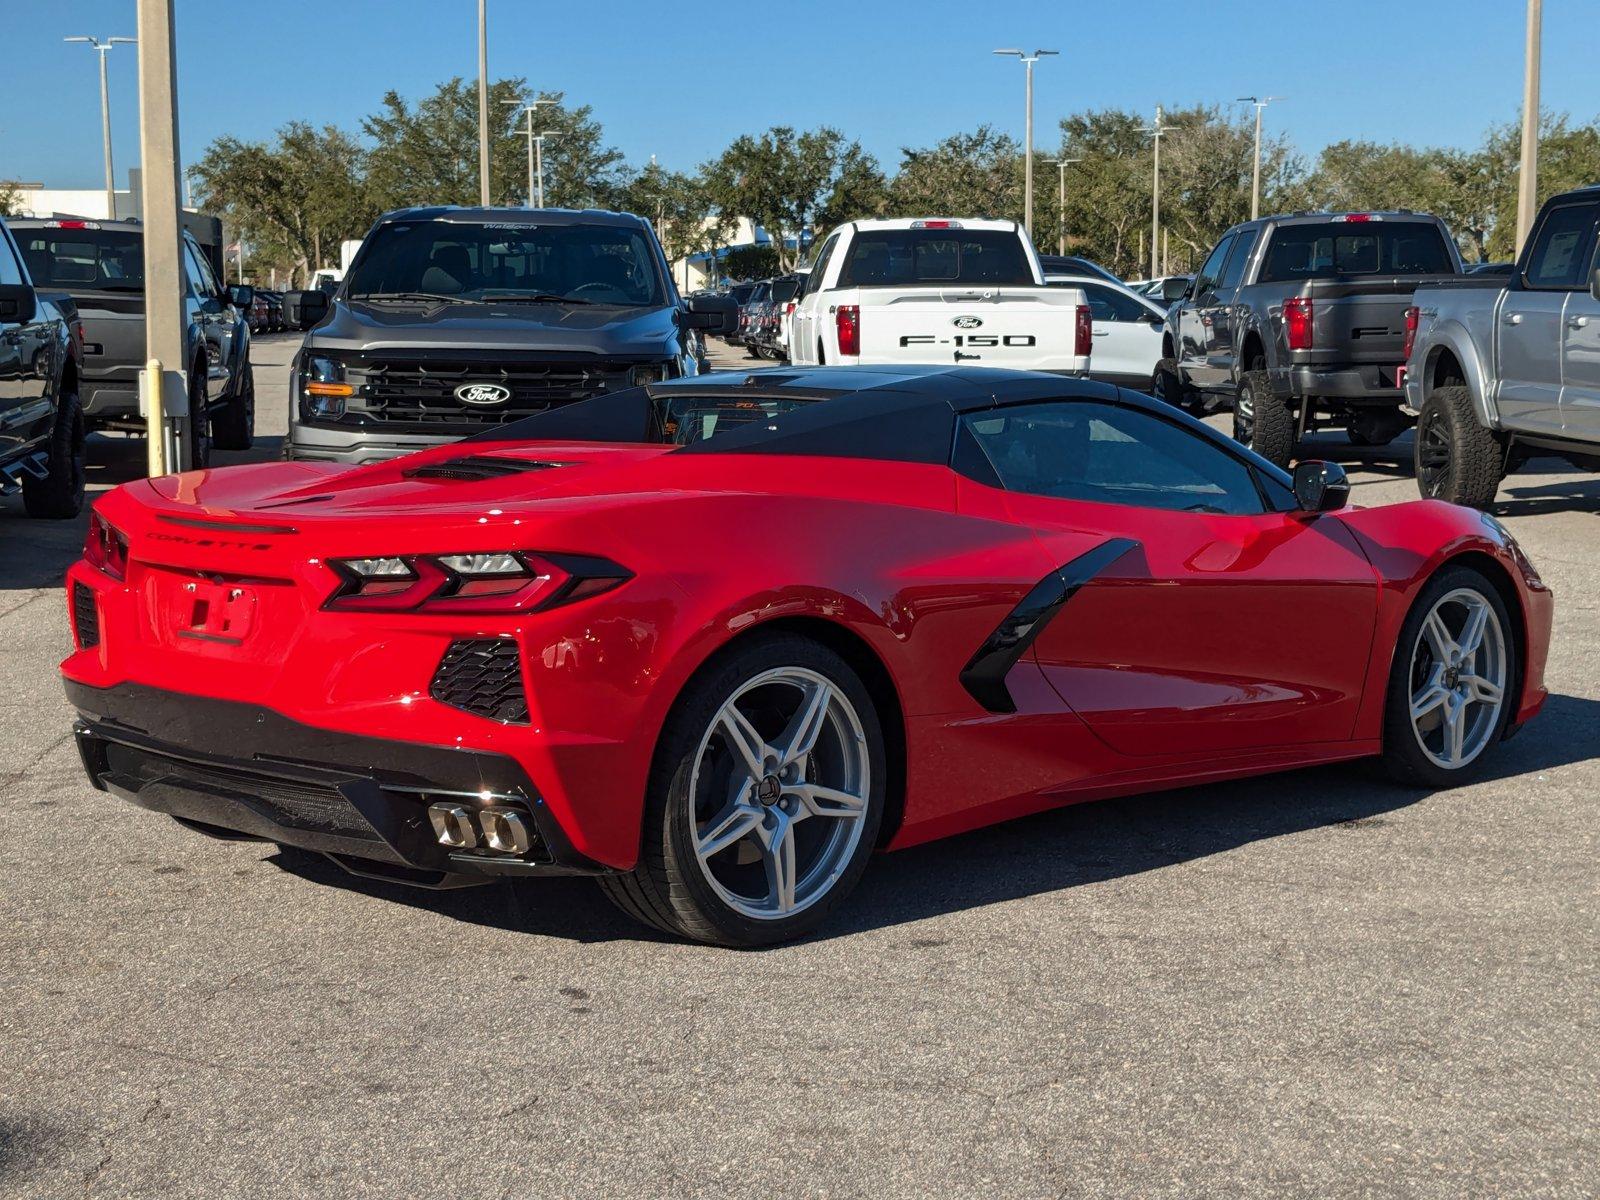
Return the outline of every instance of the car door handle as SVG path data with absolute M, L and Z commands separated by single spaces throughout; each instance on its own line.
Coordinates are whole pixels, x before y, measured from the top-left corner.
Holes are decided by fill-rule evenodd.
M 1503 316 L 1502 320 L 1504 324 L 1513 326 L 1522 324 L 1523 316 L 1519 313 L 1511 313 Z
M 1569 329 L 1577 330 L 1585 328 L 1589 322 L 1587 316 L 1574 316 L 1568 317 L 1566 324 Z
M 1108 336 L 1110 329 L 1098 328 L 1093 330 L 1093 337 L 1101 337 Z

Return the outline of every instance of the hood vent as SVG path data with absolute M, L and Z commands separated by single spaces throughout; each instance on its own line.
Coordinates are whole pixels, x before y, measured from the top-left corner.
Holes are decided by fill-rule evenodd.
M 407 478 L 446 479 L 469 481 L 485 480 L 560 467 L 570 464 L 558 462 L 510 458 L 487 455 L 472 455 L 429 464 L 407 470 L 404 474 Z

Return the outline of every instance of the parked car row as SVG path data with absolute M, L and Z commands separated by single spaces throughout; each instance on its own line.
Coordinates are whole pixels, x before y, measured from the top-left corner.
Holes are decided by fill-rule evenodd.
M 273 333 L 289 331 L 292 327 L 288 322 L 284 306 L 284 293 L 280 292 L 257 288 L 248 318 L 252 332 L 263 333 Z

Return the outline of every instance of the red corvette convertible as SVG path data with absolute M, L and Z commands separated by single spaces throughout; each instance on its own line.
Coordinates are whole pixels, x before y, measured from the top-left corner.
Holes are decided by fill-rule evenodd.
M 128 483 L 101 499 L 68 592 L 76 649 L 63 666 L 83 760 L 94 785 L 216 837 L 258 839 L 324 853 L 355 872 L 443 887 L 505 875 L 590 873 L 628 914 L 670 933 L 732 946 L 774 942 L 809 930 L 852 890 L 874 849 L 890 850 L 1065 803 L 1375 755 L 1407 783 L 1449 787 L 1542 707 L 1552 596 L 1513 539 L 1489 516 L 1434 501 L 1356 509 L 1337 465 L 1303 462 L 1292 477 L 1179 411 L 1104 384 L 979 369 L 820 368 L 698 377 L 624 391 L 547 412 L 468 441 L 362 467 L 274 462 Z

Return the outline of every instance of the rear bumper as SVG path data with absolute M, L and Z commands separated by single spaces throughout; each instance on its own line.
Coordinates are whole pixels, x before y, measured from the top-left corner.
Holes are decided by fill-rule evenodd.
M 402 742 L 317 729 L 258 706 L 198 697 L 132 684 L 98 688 L 65 679 L 67 697 L 80 713 L 74 730 L 85 770 L 95 787 L 214 834 L 269 841 L 327 855 L 355 870 L 433 886 L 497 875 L 594 874 L 608 870 L 577 852 L 519 763 L 505 755 Z M 527 853 L 519 856 L 485 850 L 452 850 L 438 842 L 427 814 L 429 804 L 446 801 L 472 809 L 493 805 L 526 813 L 537 833 Z
M 1280 395 L 1297 398 L 1306 397 L 1383 405 L 1400 405 L 1403 390 L 1397 385 L 1396 374 L 1401 363 L 1392 365 L 1366 364 L 1335 367 L 1297 366 L 1276 369 L 1271 372 L 1275 391 Z

